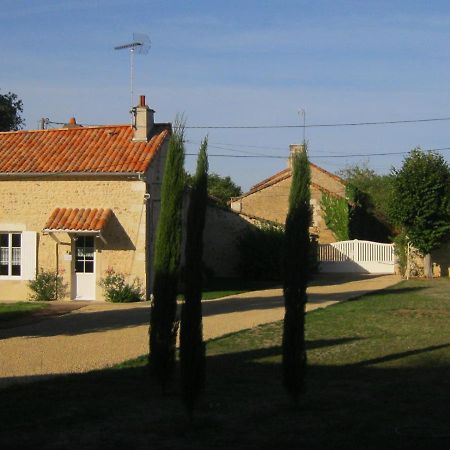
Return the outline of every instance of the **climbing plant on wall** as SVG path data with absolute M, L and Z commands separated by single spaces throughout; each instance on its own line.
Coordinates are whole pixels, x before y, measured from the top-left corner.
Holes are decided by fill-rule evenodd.
M 340 241 L 348 240 L 350 238 L 349 233 L 349 206 L 347 200 L 343 198 L 338 198 L 326 193 L 322 194 L 321 206 L 324 213 L 324 218 L 326 225 L 334 234 L 337 240 Z

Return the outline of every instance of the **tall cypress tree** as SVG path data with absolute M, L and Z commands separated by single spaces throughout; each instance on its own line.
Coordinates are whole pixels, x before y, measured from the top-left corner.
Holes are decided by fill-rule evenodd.
M 309 229 L 311 223 L 310 190 L 310 168 L 306 150 L 292 157 L 292 181 L 289 199 L 289 207 L 285 229 L 285 243 L 283 263 L 283 287 L 285 302 L 285 310 L 283 336 L 283 383 L 289 395 L 296 401 L 304 385 L 306 365 L 305 330 L 305 307 L 307 300 L 306 288 L 309 277 L 309 259 L 311 248 Z
M 176 303 L 179 274 L 179 266 L 182 231 L 182 206 L 185 181 L 184 164 L 184 124 L 181 118 L 176 118 L 174 125 L 174 130 L 169 142 L 161 191 L 161 202 L 160 215 L 156 233 L 156 240 L 154 262 L 154 286 L 150 325 L 150 366 L 152 372 L 160 384 L 164 393 L 173 375 L 174 369 L 176 338 L 178 325 L 176 321 Z
M 187 224 L 185 276 L 185 302 L 182 307 L 180 335 L 180 355 L 182 396 L 183 402 L 188 412 L 192 415 L 195 404 L 204 387 L 205 377 L 205 348 L 202 331 L 202 308 L 201 304 L 202 294 L 202 272 L 203 238 L 207 199 L 208 164 L 207 151 L 207 137 L 202 143 L 199 153 L 196 172 L 191 189 L 187 220 Z

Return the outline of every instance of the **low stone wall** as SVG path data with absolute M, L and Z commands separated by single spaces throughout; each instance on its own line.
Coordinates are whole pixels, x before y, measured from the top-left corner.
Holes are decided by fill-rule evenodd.
M 204 261 L 207 267 L 212 270 L 215 277 L 238 277 L 237 264 L 239 260 L 239 237 L 247 230 L 254 226 L 242 218 L 236 213 L 220 207 L 212 205 L 208 205 L 207 209 L 204 236 Z

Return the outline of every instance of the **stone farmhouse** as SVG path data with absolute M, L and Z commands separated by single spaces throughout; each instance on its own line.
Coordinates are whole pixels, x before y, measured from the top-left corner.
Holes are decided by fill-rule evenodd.
M 139 105 L 134 110 L 134 125 L 79 126 L 73 117 L 64 128 L 0 133 L 0 299 L 23 300 L 28 296 L 27 281 L 35 278 L 38 269 L 58 271 L 70 288 L 70 299 L 104 299 L 98 282 L 108 268 L 138 277 L 145 283 L 149 274 L 146 266 L 151 260 L 154 226 L 158 218 L 160 184 L 171 125 L 167 123 L 154 123 L 154 111 L 145 104 L 145 97 L 141 96 Z
M 239 197 L 231 199 L 231 209 L 250 221 L 257 222 L 266 221 L 280 224 L 284 224 L 288 209 L 288 201 L 292 175 L 290 162 L 294 153 L 304 151 L 303 145 L 291 144 L 290 149 L 289 167 L 253 186 L 250 190 Z M 309 232 L 316 237 L 319 243 L 328 243 L 335 242 L 336 238 L 331 230 L 326 226 L 321 205 L 322 195 L 327 194 L 334 197 L 345 198 L 345 182 L 339 177 L 310 162 L 311 174 L 311 204 L 313 213 L 312 226 Z

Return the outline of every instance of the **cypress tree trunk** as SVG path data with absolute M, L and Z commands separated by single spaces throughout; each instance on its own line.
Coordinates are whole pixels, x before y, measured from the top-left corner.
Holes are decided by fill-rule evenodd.
M 205 138 L 201 146 L 198 159 L 196 172 L 190 194 L 187 224 L 185 276 L 185 302 L 182 307 L 180 337 L 180 353 L 182 400 L 188 412 L 191 416 L 196 402 L 204 387 L 205 377 L 205 347 L 202 332 L 202 308 L 201 304 L 202 294 L 202 272 L 203 238 L 207 199 L 208 164 L 207 155 L 207 139 Z
M 285 243 L 283 265 L 283 287 L 285 302 L 285 310 L 283 336 L 283 383 L 288 393 L 297 402 L 304 385 L 306 366 L 306 356 L 304 328 L 305 320 L 305 305 L 307 301 L 306 289 L 309 276 L 309 259 L 311 246 L 310 242 L 309 229 L 311 221 L 310 194 L 310 165 L 305 151 L 294 156 L 292 163 L 292 181 L 289 199 L 289 207 L 285 229 Z
M 183 141 L 184 131 L 183 122 L 177 118 L 174 124 L 174 131 L 170 139 L 162 184 L 160 216 L 157 228 L 154 262 L 154 282 L 153 303 L 151 311 L 150 330 L 150 367 L 152 373 L 160 384 L 164 393 L 173 375 L 174 369 L 176 340 L 178 324 L 176 320 L 176 303 L 179 273 L 179 267 L 182 226 L 182 206 L 184 186 L 184 145 Z

